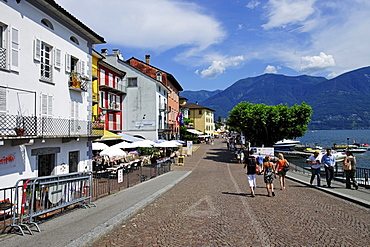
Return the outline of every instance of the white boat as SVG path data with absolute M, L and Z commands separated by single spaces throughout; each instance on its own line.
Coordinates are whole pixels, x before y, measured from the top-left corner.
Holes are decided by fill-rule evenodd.
M 299 144 L 300 144 L 300 141 L 294 140 L 284 139 L 284 140 L 276 142 L 273 146 L 273 147 L 278 148 L 289 148 L 294 147 Z

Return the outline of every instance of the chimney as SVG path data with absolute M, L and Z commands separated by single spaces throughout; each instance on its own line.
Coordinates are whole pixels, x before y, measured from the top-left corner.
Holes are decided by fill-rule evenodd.
M 198 105 L 198 101 L 196 101 L 196 105 Z
M 101 49 L 101 53 L 103 56 L 107 56 L 108 54 L 108 49 Z
M 124 59 L 119 49 L 113 49 L 112 51 L 114 55 L 116 55 L 119 59 L 123 61 Z
M 150 55 L 145 55 L 145 60 L 147 64 L 150 64 Z

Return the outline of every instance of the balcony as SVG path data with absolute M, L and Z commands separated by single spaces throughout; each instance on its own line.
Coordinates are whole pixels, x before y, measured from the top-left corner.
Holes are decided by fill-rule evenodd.
M 159 111 L 164 112 L 162 111 L 167 111 L 167 105 L 163 103 L 160 103 L 159 106 Z
M 77 72 L 72 72 L 70 73 L 69 82 L 69 87 L 71 90 L 80 91 L 80 92 L 82 91 L 87 92 L 88 88 L 88 83 L 90 80 L 88 77 L 84 76 Z
M 8 51 L 4 48 L 0 48 L 0 68 L 2 69 L 6 69 L 6 51 Z
M 119 83 L 115 85 L 117 86 L 115 87 L 108 85 L 103 84 L 99 85 L 99 89 L 104 89 L 111 92 L 118 94 L 126 94 L 127 92 L 127 88 L 123 83 Z
M 103 135 L 103 128 L 99 128 L 102 126 L 97 126 L 92 123 L 92 121 L 81 120 L 65 119 L 45 117 L 24 116 L 10 115 L 4 115 L 0 115 L 0 139 L 25 138 L 49 138 L 82 137 L 99 136 Z
M 102 135 L 102 134 L 104 131 L 105 122 L 102 120 L 100 115 L 93 115 L 92 118 L 92 134 L 95 135 Z

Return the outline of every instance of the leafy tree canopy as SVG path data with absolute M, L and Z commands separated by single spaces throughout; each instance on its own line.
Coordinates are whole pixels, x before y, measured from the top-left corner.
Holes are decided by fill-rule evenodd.
M 251 142 L 251 146 L 271 146 L 278 141 L 284 139 L 290 139 L 303 136 L 308 128 L 308 124 L 311 120 L 310 118 L 312 114 L 312 107 L 303 102 L 299 105 L 295 104 L 294 106 L 290 107 L 285 104 L 281 104 L 274 106 L 270 106 L 263 104 L 254 104 L 243 101 L 233 108 L 227 120 L 227 123 L 231 130 L 244 134 L 247 141 Z

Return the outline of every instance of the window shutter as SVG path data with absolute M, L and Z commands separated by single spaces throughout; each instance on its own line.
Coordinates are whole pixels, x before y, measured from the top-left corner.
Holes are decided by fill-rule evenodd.
M 85 61 L 81 61 L 81 75 L 83 76 L 87 75 L 85 73 Z
M 0 113 L 6 113 L 6 89 L 4 88 L 0 88 Z
M 75 102 L 75 119 L 79 119 L 79 103 L 77 102 Z
M 98 85 L 105 85 L 105 71 L 101 69 L 100 70 L 100 79 L 99 77 L 100 81 L 100 84 Z
M 60 69 L 61 67 L 61 50 L 56 48 L 55 49 L 54 63 L 55 67 L 56 68 Z
M 41 97 L 41 114 L 42 116 L 46 116 L 48 112 L 47 103 L 47 96 L 46 94 L 42 94 Z
M 51 117 L 53 116 L 53 97 L 54 96 L 50 95 L 48 97 L 47 107 L 47 111 L 48 111 L 47 115 Z
M 70 73 L 71 71 L 71 54 L 70 56 L 67 52 L 66 54 L 65 61 L 66 65 L 65 63 L 65 69 L 67 73 Z
M 74 119 L 75 111 L 75 105 L 74 107 L 75 103 L 74 101 L 71 101 L 70 108 L 71 111 L 70 115 L 71 119 Z
M 41 61 L 41 41 L 42 40 L 35 38 L 34 43 L 34 60 L 37 61 Z
M 15 71 L 19 71 L 19 30 L 13 27 L 11 33 L 11 70 Z

